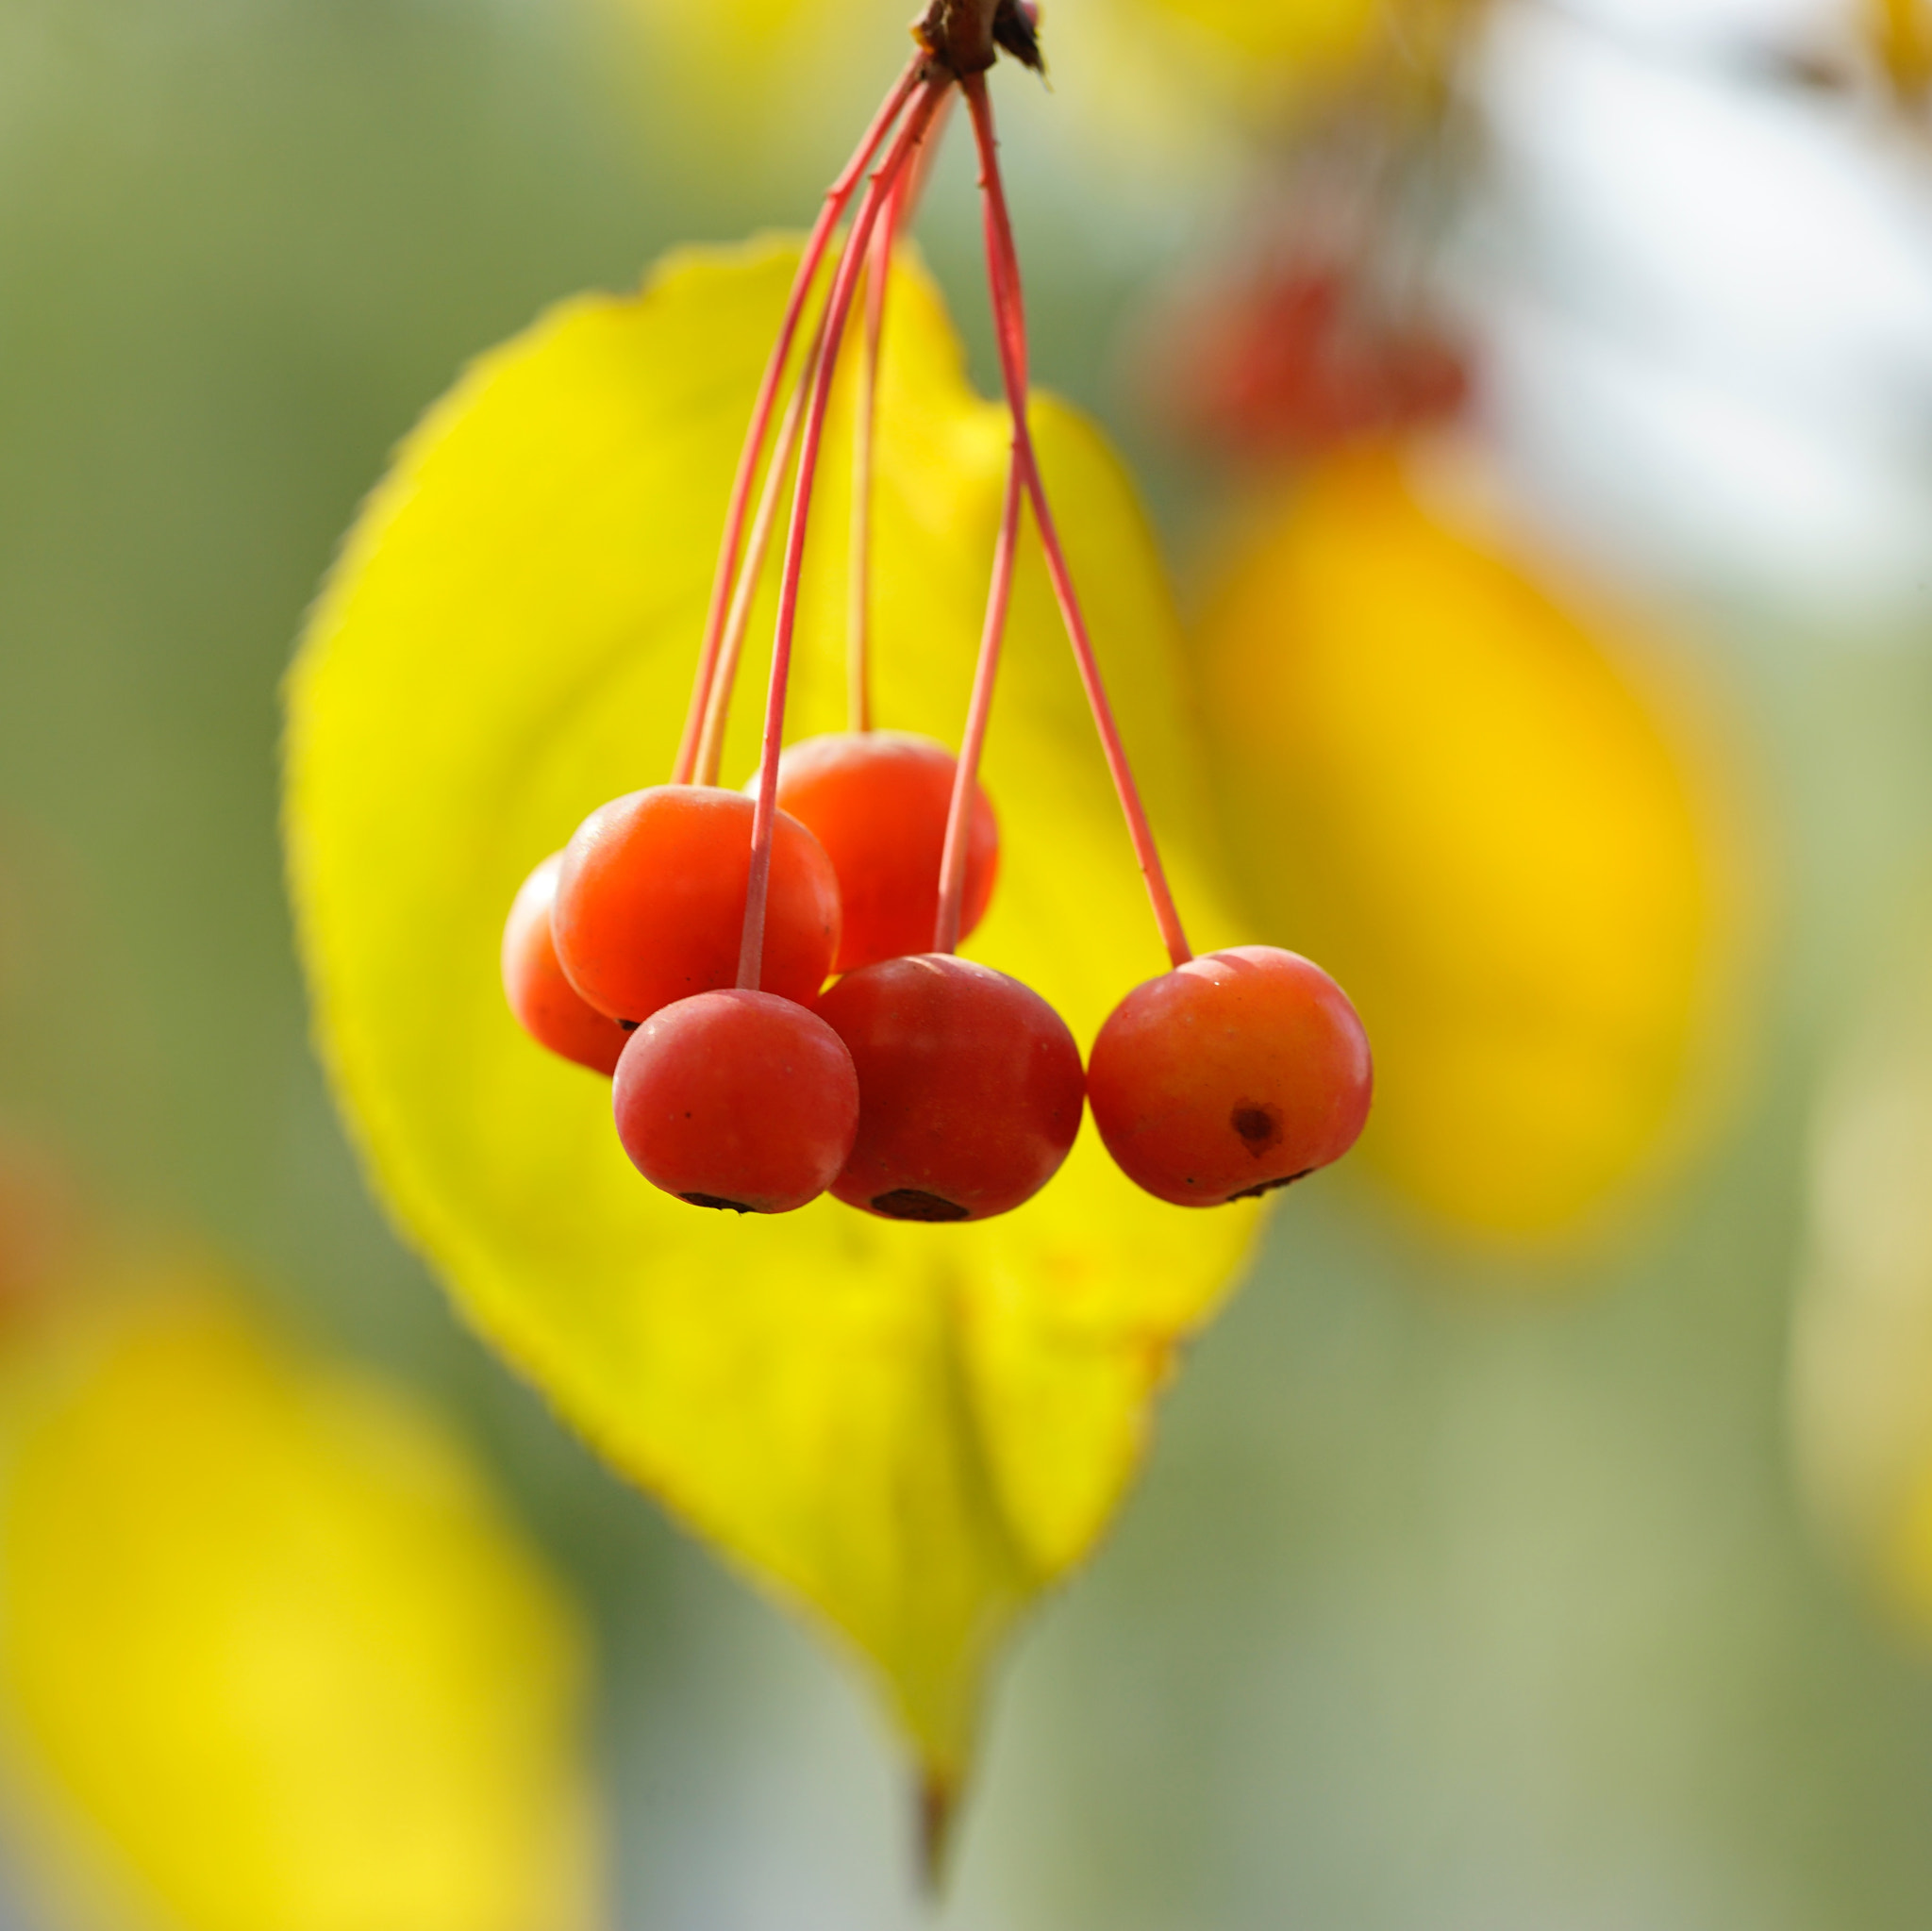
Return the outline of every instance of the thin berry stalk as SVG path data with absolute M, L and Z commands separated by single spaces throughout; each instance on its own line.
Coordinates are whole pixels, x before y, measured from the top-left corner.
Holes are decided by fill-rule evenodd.
M 1016 466 L 1032 505 L 1056 596 L 1163 943 L 1176 968 L 1192 957 L 1108 697 L 1041 478 L 1027 419 L 1027 364 L 1024 318 L 1017 257 L 999 169 L 991 105 L 981 74 L 967 74 L 961 80 L 971 112 L 980 164 L 989 271 L 996 337 L 1013 427 Z
M 752 609 L 776 523 L 782 490 L 793 464 L 807 400 L 824 347 L 824 326 L 822 319 L 783 418 L 737 581 L 708 701 L 694 768 L 694 782 L 712 787 L 719 782 L 731 702 Z
M 933 949 L 943 954 L 955 951 L 959 941 L 974 790 L 984 747 L 1008 609 L 1019 540 L 1024 493 L 1022 470 L 1017 446 L 1009 465 L 982 638 L 949 807 L 941 869 L 940 891 Z
M 897 241 L 915 215 L 955 97 L 949 89 L 941 100 L 928 135 L 898 180 L 874 236 L 867 266 L 864 348 L 855 416 L 851 541 L 848 576 L 847 692 L 848 729 L 860 733 L 871 730 L 872 538 L 874 524 L 877 397 L 883 330 L 891 268 Z
M 791 357 L 805 307 L 838 225 L 864 175 L 922 80 L 926 63 L 924 54 L 915 56 L 888 95 L 844 170 L 829 188 L 807 242 L 754 407 L 730 495 L 694 683 L 673 774 L 675 783 L 689 783 L 697 766 L 698 747 L 723 642 L 753 488 L 785 370 Z
M 950 77 L 941 74 L 928 80 L 913 104 L 860 204 L 837 269 L 825 310 L 824 343 L 815 374 L 799 457 L 784 562 L 762 742 L 744 924 L 738 978 L 740 988 L 756 990 L 759 984 L 779 758 L 811 497 L 840 350 L 873 231 L 902 172 L 928 128 Z
M 872 729 L 870 679 L 871 579 L 872 520 L 878 378 L 886 300 L 892 251 L 906 188 L 903 175 L 874 234 L 867 263 L 863 345 L 855 409 L 847 645 L 848 729 L 862 733 Z

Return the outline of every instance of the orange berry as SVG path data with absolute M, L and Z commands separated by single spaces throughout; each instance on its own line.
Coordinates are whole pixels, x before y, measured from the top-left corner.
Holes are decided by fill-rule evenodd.
M 835 969 L 842 974 L 884 958 L 928 951 L 934 943 L 941 866 L 956 768 L 955 756 L 935 741 L 904 732 L 832 733 L 798 741 L 779 756 L 778 804 L 818 837 L 838 875 L 844 924 Z M 999 845 L 996 819 L 983 789 L 975 785 L 970 825 L 960 938 L 970 933 L 984 915 L 996 877 Z
M 612 1074 L 628 1037 L 618 1022 L 592 1007 L 571 985 L 558 961 L 552 933 L 551 915 L 561 854 L 552 854 L 535 868 L 517 893 L 505 925 L 501 953 L 502 983 L 512 1014 L 536 1041 L 564 1057 L 608 1076 Z
M 1341 1157 L 1357 1139 L 1369 1110 L 1374 1074 L 1367 1038 L 1352 1005 L 1329 975 L 1297 955 L 1268 946 L 1242 946 L 1199 957 L 1133 990 L 1106 1021 L 1091 1053 L 1087 1088 L 1096 1124 L 1115 1162 L 1142 1189 L 1177 1205 L 1211 1206 L 1279 1188 Z
M 616 1019 L 639 1023 L 675 1000 L 733 985 L 737 976 L 750 862 L 754 802 L 739 792 L 709 787 L 665 785 L 628 793 L 591 812 L 564 849 L 552 921 L 558 957 L 571 983 L 591 1006 Z M 841 919 L 838 881 L 823 849 L 804 825 L 781 811 L 774 824 L 760 989 L 797 1001 L 810 1000 L 823 985 L 838 947 Z

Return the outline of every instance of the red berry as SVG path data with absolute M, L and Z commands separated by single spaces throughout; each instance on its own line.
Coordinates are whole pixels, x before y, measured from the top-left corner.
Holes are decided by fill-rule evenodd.
M 629 793 L 599 807 L 584 821 L 564 850 L 552 919 L 558 954 L 570 981 L 591 1005 L 617 1019 L 640 1022 L 673 1001 L 732 985 L 736 981 L 749 872 L 754 802 L 738 792 L 708 787 L 666 785 Z M 782 811 L 775 821 L 761 979 L 762 989 L 791 1000 L 809 1000 L 823 985 L 837 949 L 841 921 L 838 884 L 830 863 L 811 833 Z
M 612 1074 L 628 1037 L 622 1025 L 586 1002 L 564 975 L 553 941 L 551 915 L 561 854 L 552 854 L 535 868 L 517 894 L 506 923 L 501 950 L 502 983 L 511 1012 L 529 1035 L 551 1051 L 607 1076 Z
M 1158 331 L 1148 371 L 1148 398 L 1174 429 L 1229 457 L 1253 458 L 1319 451 L 1354 440 L 1454 417 L 1466 407 L 1473 386 L 1469 358 L 1459 343 L 1413 304 L 1394 310 L 1359 284 L 1350 264 L 1341 260 L 1303 260 L 1199 286 L 1182 298 Z
M 778 803 L 818 837 L 838 875 L 844 924 L 835 969 L 842 974 L 881 959 L 927 951 L 934 943 L 941 867 L 956 766 L 955 757 L 936 741 L 908 733 L 873 731 L 820 735 L 787 747 L 779 758 Z M 975 784 L 970 825 L 960 937 L 969 935 L 983 916 L 994 884 L 998 859 L 998 827 L 984 791 Z
M 612 1100 L 619 1136 L 631 1160 L 653 1184 L 693 1205 L 745 1212 L 782 1213 L 801 1207 L 825 1190 L 851 1151 L 858 1118 L 859 1090 L 851 1057 L 836 1032 L 808 1009 L 772 993 L 733 989 L 706 992 L 661 1007 L 633 1034 L 617 1069 Z
M 1358 1137 L 1369 1109 L 1373 1079 L 1368 1040 L 1352 1005 L 1328 974 L 1297 955 L 1267 946 L 1244 946 L 1205 956 L 1134 989 L 1103 1024 L 1090 1057 L 1089 1094 L 1096 1124 L 1112 1157 L 1133 1181 L 1160 1198 L 1180 1205 L 1211 1206 L 1277 1188 L 1340 1157 Z
M 982 965 L 940 953 L 876 962 L 840 980 L 821 1000 L 819 1011 L 851 1049 L 861 1100 L 857 1141 L 832 1190 L 839 1199 L 888 1218 L 926 1221 L 978 1220 L 1014 1208 L 1038 1191 L 1061 1165 L 1079 1129 L 1084 1082 L 1077 1047 L 1063 1021 L 1042 998 L 1020 982 Z

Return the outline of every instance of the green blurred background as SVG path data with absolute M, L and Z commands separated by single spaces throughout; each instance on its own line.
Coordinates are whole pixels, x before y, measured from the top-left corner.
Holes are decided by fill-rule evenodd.
M 1553 542 L 1672 602 L 1728 718 L 1766 885 L 1740 1071 L 1721 1124 L 1676 1180 L 1591 1248 L 1506 1255 L 1441 1233 L 1364 1184 L 1308 1191 L 1276 1219 L 1254 1274 L 1168 1400 L 1155 1460 L 1108 1546 L 1023 1640 L 1001 1689 L 945 1924 L 1021 1931 L 1916 1931 L 1932 1918 L 1932 1690 L 1922 1639 L 1883 1612 L 1801 1508 L 1788 1418 L 1791 1307 L 1803 1271 L 1813 1091 L 1911 924 L 1932 806 L 1926 618 L 1932 283 L 1924 138 L 1855 89 L 1822 87 L 1792 57 L 1838 30 L 1822 7 L 1602 5 L 1589 14 L 1507 7 L 1474 78 L 1489 143 L 1457 216 L 1448 275 L 1490 357 L 1478 426 Z M 607 1475 L 465 1332 L 368 1203 L 309 1052 L 276 841 L 277 685 L 309 597 L 390 447 L 467 359 L 575 288 L 629 286 L 664 246 L 808 220 L 864 105 L 902 57 L 891 29 L 787 93 L 761 72 L 700 87 L 666 29 L 546 0 L 0 0 L 0 1107 L 118 1230 L 219 1251 L 302 1336 L 395 1373 L 456 1418 L 592 1619 L 617 1923 L 629 1931 L 841 1931 L 919 1923 L 891 1744 L 853 1679 Z M 1134 401 L 1122 333 L 1158 285 L 1255 200 L 1232 140 L 1174 167 L 1105 125 L 1107 103 L 1004 77 L 1041 378 L 1103 415 L 1136 460 L 1189 583 L 1230 484 L 1161 441 Z M 987 372 L 969 174 L 955 145 L 921 230 Z

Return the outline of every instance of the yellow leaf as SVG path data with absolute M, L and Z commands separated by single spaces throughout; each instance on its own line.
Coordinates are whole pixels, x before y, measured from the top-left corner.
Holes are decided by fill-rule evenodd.
M 579 1753 L 580 1640 L 569 1610 L 452 1440 L 393 1393 L 360 1377 L 288 1359 L 204 1278 L 185 1272 L 98 1309 L 16 1373 L 8 1389 L 0 1482 L 0 1674 L 11 1739 L 36 1802 L 28 1846 L 55 1891 L 119 1922 L 148 1922 L 152 1907 L 185 1931 L 582 1931 L 598 1921 L 593 1811 Z
M 1357 55 L 1380 22 L 1383 0 L 1080 0 L 1072 8 L 1052 7 L 1041 25 L 1050 50 L 1068 30 L 1080 58 L 1092 48 L 1158 30 L 1164 22 L 1179 21 L 1203 34 L 1210 44 L 1252 61 L 1324 65 Z M 713 58 L 784 50 L 793 55 L 816 42 L 847 53 L 863 33 L 920 16 L 920 8 L 888 7 L 883 0 L 708 0 L 700 8 L 685 0 L 629 0 L 631 4 L 685 42 L 708 42 Z
M 1909 108 L 1923 108 L 1928 87 L 1932 87 L 1932 11 L 1924 0 L 1860 0 L 1860 9 L 1873 49 L 1900 100 Z
M 1425 510 L 1391 451 L 1333 457 L 1270 511 L 1209 604 L 1200 648 L 1228 830 L 1266 937 L 1314 956 L 1350 990 L 1376 1045 L 1377 1095 L 1362 1153 L 1407 1193 L 1454 1225 L 1488 1238 L 1546 1237 L 1601 1211 L 1676 1145 L 1710 1087 L 1716 999 L 1734 939 L 1736 877 L 1712 808 L 1708 754 L 1631 676 L 1630 638 L 1560 603 L 1508 560 Z
M 951 1788 L 965 1767 L 980 1669 L 1018 1608 L 1088 1550 L 1120 1499 L 1176 1340 L 1210 1312 L 1255 1224 L 1245 1212 L 1188 1216 L 1136 1192 L 1085 1134 L 1067 1168 L 1035 1202 L 1005 1219 L 956 1228 L 891 1224 L 825 1202 L 775 1221 L 694 1212 L 642 1183 L 615 1141 L 604 1083 L 537 1050 L 513 1025 L 494 978 L 498 929 L 521 876 L 601 800 L 666 775 L 691 673 L 723 506 L 754 386 L 796 259 L 795 242 L 674 257 L 638 297 L 573 300 L 478 365 L 412 437 L 363 517 L 320 608 L 291 685 L 287 825 L 294 891 L 322 1045 L 378 1188 L 469 1314 L 609 1457 L 756 1575 L 830 1620 L 876 1665 L 932 1780 Z M 986 774 L 1005 836 L 1000 888 L 972 952 L 1036 986 L 1087 1041 L 1117 997 L 1164 966 L 1033 543 L 1027 541 Z M 903 263 L 892 283 L 877 461 L 876 710 L 880 723 L 958 741 L 984 600 L 1008 444 L 1001 411 L 973 395 L 936 293 Z M 1090 427 L 1042 403 L 1037 435 L 1127 736 L 1203 944 L 1225 941 L 1203 874 L 1174 615 L 1150 541 L 1120 471 Z M 793 734 L 841 724 L 846 485 L 831 459 L 807 573 Z M 748 664 L 724 774 L 736 782 L 753 764 L 763 663 Z M 827 448 L 849 447 L 841 406 Z
M 677 62 L 685 77 L 708 85 L 709 108 L 736 119 L 735 109 L 749 104 L 733 98 L 734 88 L 751 87 L 756 97 L 770 102 L 777 81 L 780 106 L 799 107 L 799 101 L 785 102 L 781 68 L 802 69 L 835 89 L 850 77 L 855 59 L 888 51 L 908 59 L 916 49 L 907 27 L 915 10 L 890 0 L 614 0 L 620 11 L 637 15 L 652 28 L 652 51 Z
M 1328 67 L 1359 57 L 1382 24 L 1386 0 L 1140 0 L 1141 7 L 1190 24 L 1249 62 L 1277 63 L 1287 67 Z
M 1812 1514 L 1892 1607 L 1924 1636 L 1932 1636 L 1932 1001 L 1926 992 L 1932 948 L 1922 913 L 1917 929 L 1879 974 L 1877 988 L 1825 1080 L 1811 1136 L 1805 1261 L 1792 1325 L 1791 1398 L 1794 1457 Z

